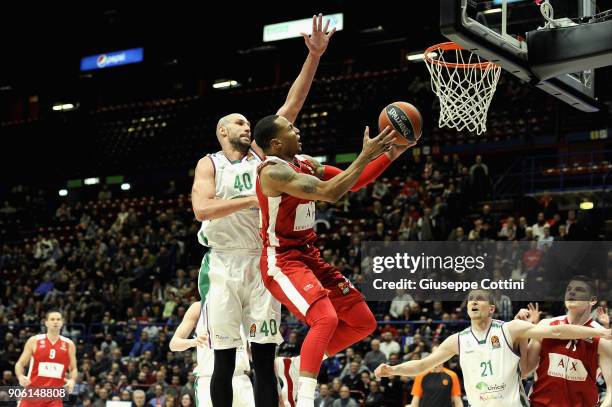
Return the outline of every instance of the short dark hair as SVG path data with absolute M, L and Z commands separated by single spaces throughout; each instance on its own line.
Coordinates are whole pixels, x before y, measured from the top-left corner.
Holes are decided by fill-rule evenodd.
M 47 311 L 46 310 L 45 316 L 45 320 L 48 320 L 50 314 L 53 313 L 59 313 L 63 320 L 63 315 L 61 311 L 57 309 L 51 309 Z
M 258 121 L 255 127 L 253 132 L 255 141 L 260 148 L 265 149 L 269 148 L 271 140 L 275 137 L 278 131 L 278 126 L 275 122 L 279 115 L 270 115 L 265 117 Z
M 571 277 L 571 278 L 568 282 L 568 287 L 571 282 L 577 281 L 575 282 L 580 282 L 584 284 L 588 287 L 589 291 L 590 298 L 588 299 L 589 301 L 593 299 L 593 298 L 597 299 L 598 295 L 597 288 L 593 279 L 585 275 L 575 275 Z M 567 290 L 567 285 L 566 287 Z M 585 299 L 580 299 L 583 300 Z

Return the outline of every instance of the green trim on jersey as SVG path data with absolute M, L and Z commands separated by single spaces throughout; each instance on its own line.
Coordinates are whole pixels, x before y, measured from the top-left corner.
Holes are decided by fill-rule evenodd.
M 199 232 L 199 236 L 201 237 L 202 242 L 204 242 L 204 245 L 208 246 L 208 240 L 204 232 L 204 230 L 200 230 Z
M 209 262 L 210 252 L 209 250 L 204 256 L 200 269 L 198 277 L 198 290 L 202 301 L 206 298 L 206 297 L 210 287 L 210 281 L 209 276 L 210 266 Z
M 195 407 L 199 407 L 198 396 L 198 381 L 199 379 L 196 375 L 196 379 L 194 383 L 194 387 Z

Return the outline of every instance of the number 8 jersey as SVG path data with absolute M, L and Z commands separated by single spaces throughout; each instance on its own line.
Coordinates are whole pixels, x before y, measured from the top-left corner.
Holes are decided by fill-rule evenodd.
M 477 338 L 470 327 L 460 332 L 458 336 L 460 364 L 463 372 L 465 390 L 471 407 L 525 407 L 529 405 L 520 377 L 519 362 L 520 358 L 514 351 L 508 340 L 508 334 L 503 326 L 503 321 L 493 320 L 488 332 L 482 341 Z
M 262 243 L 259 234 L 260 220 L 258 208 L 247 208 L 217 219 L 203 221 L 197 238 L 201 244 L 212 248 L 235 249 L 261 249 Z M 216 198 L 225 199 L 232 199 L 255 196 L 255 184 L 257 173 L 257 168 L 262 160 L 251 150 L 242 160 L 230 161 L 222 151 L 209 155 L 214 167 L 216 188 L 215 194 Z

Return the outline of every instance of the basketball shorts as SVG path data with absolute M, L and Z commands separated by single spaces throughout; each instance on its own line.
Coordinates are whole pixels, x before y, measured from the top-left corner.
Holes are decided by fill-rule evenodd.
M 212 249 L 204 256 L 199 274 L 198 283 L 201 300 L 206 302 L 204 310 L 212 349 L 226 349 L 235 348 L 242 345 L 241 325 L 245 327 L 246 335 L 248 341 L 262 344 L 271 343 L 280 344 L 283 340 L 279 331 L 281 312 L 281 305 L 264 286 L 259 268 L 260 260 L 260 251 L 251 251 L 239 250 L 227 251 Z
M 311 245 L 304 249 L 294 249 L 280 250 L 271 246 L 264 250 L 261 260 L 261 272 L 264 283 L 270 292 L 297 317 L 306 322 L 305 316 L 310 306 L 319 299 L 328 296 L 337 312 L 349 311 L 352 305 L 365 300 L 362 295 L 340 271 L 323 260 L 320 256 L 319 250 Z

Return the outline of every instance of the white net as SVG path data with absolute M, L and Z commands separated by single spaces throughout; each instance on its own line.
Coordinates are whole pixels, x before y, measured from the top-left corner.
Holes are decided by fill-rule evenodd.
M 453 128 L 459 131 L 465 129 L 470 132 L 481 134 L 486 131 L 486 117 L 501 71 L 500 66 L 482 59 L 477 55 L 467 50 L 462 49 L 454 43 L 445 43 L 427 50 L 424 59 L 430 72 L 432 89 L 439 99 L 440 105 L 440 114 L 438 126 Z

